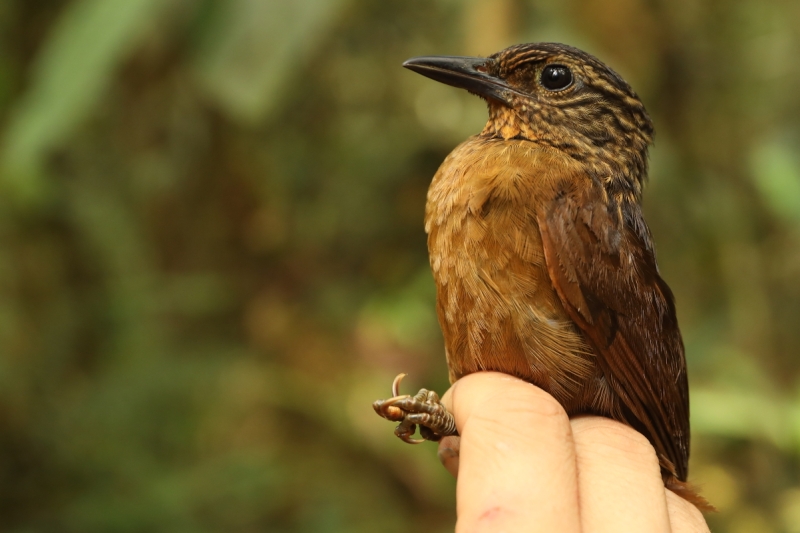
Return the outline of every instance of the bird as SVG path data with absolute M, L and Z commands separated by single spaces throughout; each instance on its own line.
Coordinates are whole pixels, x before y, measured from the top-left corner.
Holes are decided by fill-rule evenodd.
M 477 371 L 496 371 L 512 375 L 544 389 L 560 402 L 569 416 L 599 415 L 623 422 L 646 436 L 656 450 L 665 487 L 701 507 L 709 507 L 687 482 L 690 437 L 688 380 L 683 343 L 677 320 L 673 294 L 659 273 L 652 236 L 641 211 L 642 192 L 648 175 L 648 150 L 654 139 L 654 125 L 640 98 L 622 77 L 597 58 L 574 47 L 558 43 L 531 43 L 512 46 L 487 57 L 428 56 L 409 59 L 402 66 L 436 81 L 469 91 L 487 101 L 489 118 L 483 130 L 460 144 L 444 159 L 428 189 L 425 220 L 430 263 L 437 291 L 437 315 L 443 333 L 450 383 Z M 393 384 L 393 397 L 372 405 L 381 416 L 400 423 L 395 433 L 404 440 L 415 443 L 457 434 L 454 420 L 434 392 L 423 389 L 415 396 L 399 394 L 400 374 Z M 423 439 L 412 439 L 418 425 Z

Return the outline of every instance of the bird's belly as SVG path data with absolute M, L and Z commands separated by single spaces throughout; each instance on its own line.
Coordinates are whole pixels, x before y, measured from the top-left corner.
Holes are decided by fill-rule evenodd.
M 451 381 L 475 371 L 494 370 L 517 376 L 547 390 L 565 405 L 572 403 L 581 388 L 596 372 L 593 353 L 563 307 L 550 279 L 536 214 L 549 174 L 531 174 L 530 168 L 559 168 L 563 156 L 528 141 L 487 139 L 473 136 L 454 150 L 444 161 L 431 183 L 426 210 L 426 228 L 431 265 L 437 287 L 437 311 L 444 336 Z
M 564 403 L 573 398 L 589 376 L 593 375 L 593 364 L 589 349 L 563 308 L 550 280 L 543 254 L 540 233 L 532 221 L 527 225 L 515 224 L 509 213 L 498 212 L 499 206 L 493 212 L 485 209 L 481 215 L 466 213 L 457 226 L 438 228 L 431 232 L 429 240 L 431 263 L 437 287 L 437 311 L 445 340 L 447 357 L 452 379 L 481 370 L 499 371 L 513 375 L 542 387 Z

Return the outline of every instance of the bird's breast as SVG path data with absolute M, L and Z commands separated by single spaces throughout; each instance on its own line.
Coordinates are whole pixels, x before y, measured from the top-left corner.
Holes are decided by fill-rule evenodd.
M 556 181 L 553 171 L 559 167 L 559 155 L 528 141 L 490 139 L 473 137 L 455 149 L 445 160 L 436 174 L 429 189 L 426 210 L 426 228 L 431 265 L 437 287 L 437 310 L 444 337 L 452 380 L 479 370 L 493 370 L 511 374 L 541 386 L 563 401 L 574 395 L 593 368 L 590 350 L 563 308 L 550 280 L 535 215 Z

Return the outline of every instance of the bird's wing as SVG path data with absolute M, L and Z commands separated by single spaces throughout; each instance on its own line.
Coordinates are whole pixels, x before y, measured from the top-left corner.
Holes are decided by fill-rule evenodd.
M 689 432 L 688 389 L 683 345 L 677 322 L 672 292 L 659 275 L 648 232 L 637 206 L 631 207 L 637 212 L 626 215 L 615 206 L 611 208 L 599 182 L 584 175 L 564 182 L 553 189 L 552 197 L 541 204 L 536 215 L 541 234 L 550 278 L 566 310 L 596 351 L 598 365 L 611 388 L 621 401 L 623 419 L 650 439 L 666 469 L 683 481 L 687 474 Z

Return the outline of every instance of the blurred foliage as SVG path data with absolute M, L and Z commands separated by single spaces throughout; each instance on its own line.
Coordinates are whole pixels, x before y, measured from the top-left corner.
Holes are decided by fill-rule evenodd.
M 454 521 L 454 483 L 437 463 L 433 446 L 408 447 L 369 408 L 400 370 L 411 373 L 408 386 L 448 386 L 422 227 L 425 190 L 439 163 L 455 144 L 481 129 L 486 109 L 478 99 L 402 70 L 401 60 L 423 54 L 485 55 L 517 42 L 553 40 L 577 45 L 601 57 L 630 80 L 652 112 L 658 131 L 645 207 L 658 247 L 662 272 L 675 291 L 690 364 L 694 434 L 692 476 L 721 511 L 708 519 L 717 532 L 800 532 L 800 62 L 800 3 L 792 0 L 606 0 L 269 0 L 6 0 L 0 4 L 0 530 L 13 532 L 236 531 L 449 531 Z

